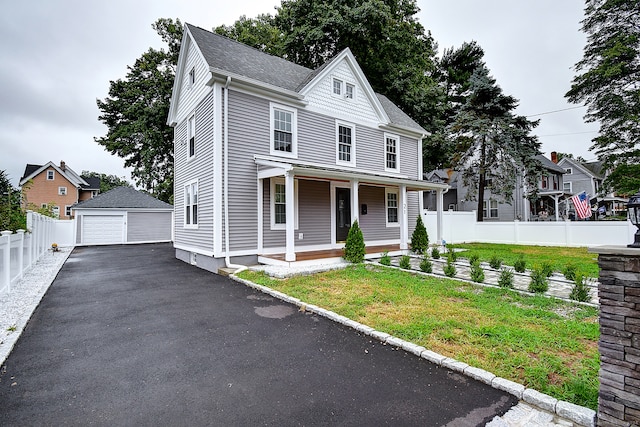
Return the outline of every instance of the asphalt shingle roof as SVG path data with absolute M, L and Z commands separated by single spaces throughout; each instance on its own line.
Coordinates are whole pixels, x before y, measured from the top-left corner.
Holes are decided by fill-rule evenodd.
M 89 209 L 100 208 L 134 208 L 157 209 L 173 209 L 173 206 L 157 199 L 145 193 L 129 187 L 116 187 L 91 199 L 79 203 L 73 206 L 75 208 L 85 208 Z
M 541 163 L 543 167 L 549 170 L 559 173 L 563 174 L 566 173 L 565 169 L 559 166 L 545 156 L 541 154 L 536 156 L 536 157 Z
M 190 24 L 186 24 L 194 40 L 210 67 L 215 68 L 275 86 L 290 91 L 299 92 L 333 60 L 331 59 L 317 69 L 313 70 L 278 57 L 271 55 L 249 46 Z M 424 129 L 385 96 L 380 94 L 376 94 L 392 124 L 426 133 Z

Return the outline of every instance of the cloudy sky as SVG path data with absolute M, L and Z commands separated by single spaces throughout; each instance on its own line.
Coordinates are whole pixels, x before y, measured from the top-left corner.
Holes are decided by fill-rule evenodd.
M 0 20 L 0 170 L 5 170 L 16 187 L 27 163 L 41 164 L 63 160 L 78 173 L 87 170 L 130 178 L 129 171 L 123 168 L 123 160 L 106 152 L 93 139 L 106 134 L 106 129 L 99 121 L 96 100 L 106 98 L 110 81 L 124 77 L 128 66 L 150 47 L 164 47 L 151 25 L 159 17 L 177 18 L 207 29 L 223 24 L 231 24 L 242 14 L 252 17 L 260 13 L 273 13 L 278 0 L 236 0 L 231 2 L 215 0 L 112 0 L 108 1 L 68 0 L 27 0 L 20 2 L 4 1 Z M 520 100 L 519 114 L 530 115 L 574 108 L 563 99 L 574 75 L 573 66 L 581 57 L 586 38 L 579 30 L 585 2 L 577 0 L 418 0 L 420 21 L 433 35 L 442 50 L 474 39 L 485 49 L 485 61 L 504 92 Z M 596 157 L 587 150 L 598 128 L 581 120 L 586 108 L 573 109 L 532 117 L 542 119 L 537 131 L 547 156 L 553 150 L 572 153 L 590 159 Z

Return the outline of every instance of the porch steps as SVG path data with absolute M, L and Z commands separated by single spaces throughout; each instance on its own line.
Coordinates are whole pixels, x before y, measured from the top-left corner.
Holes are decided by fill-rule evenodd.
M 218 274 L 223 276 L 227 276 L 227 277 L 231 275 L 237 271 L 237 269 L 231 268 L 227 268 L 223 267 L 218 269 Z

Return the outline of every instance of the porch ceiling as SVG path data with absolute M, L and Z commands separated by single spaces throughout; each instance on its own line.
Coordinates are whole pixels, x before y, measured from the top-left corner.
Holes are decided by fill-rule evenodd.
M 255 155 L 254 158 L 257 165 L 268 168 L 269 172 L 260 177 L 265 178 L 269 175 L 272 177 L 275 170 L 280 170 L 282 176 L 287 172 L 298 177 L 319 178 L 333 180 L 340 180 L 349 181 L 356 180 L 363 184 L 371 184 L 393 186 L 405 185 L 408 191 L 447 190 L 449 186 L 443 183 L 436 183 L 402 177 L 378 174 L 360 170 L 350 170 L 340 169 L 329 166 L 304 164 L 284 161 L 280 159 L 269 158 Z

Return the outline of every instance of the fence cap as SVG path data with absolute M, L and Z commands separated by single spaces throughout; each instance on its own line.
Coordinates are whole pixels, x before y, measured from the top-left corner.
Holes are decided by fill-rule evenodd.
M 1 231 L 0 234 L 3 236 L 7 236 L 13 234 L 13 232 L 9 230 L 4 230 L 6 231 Z

